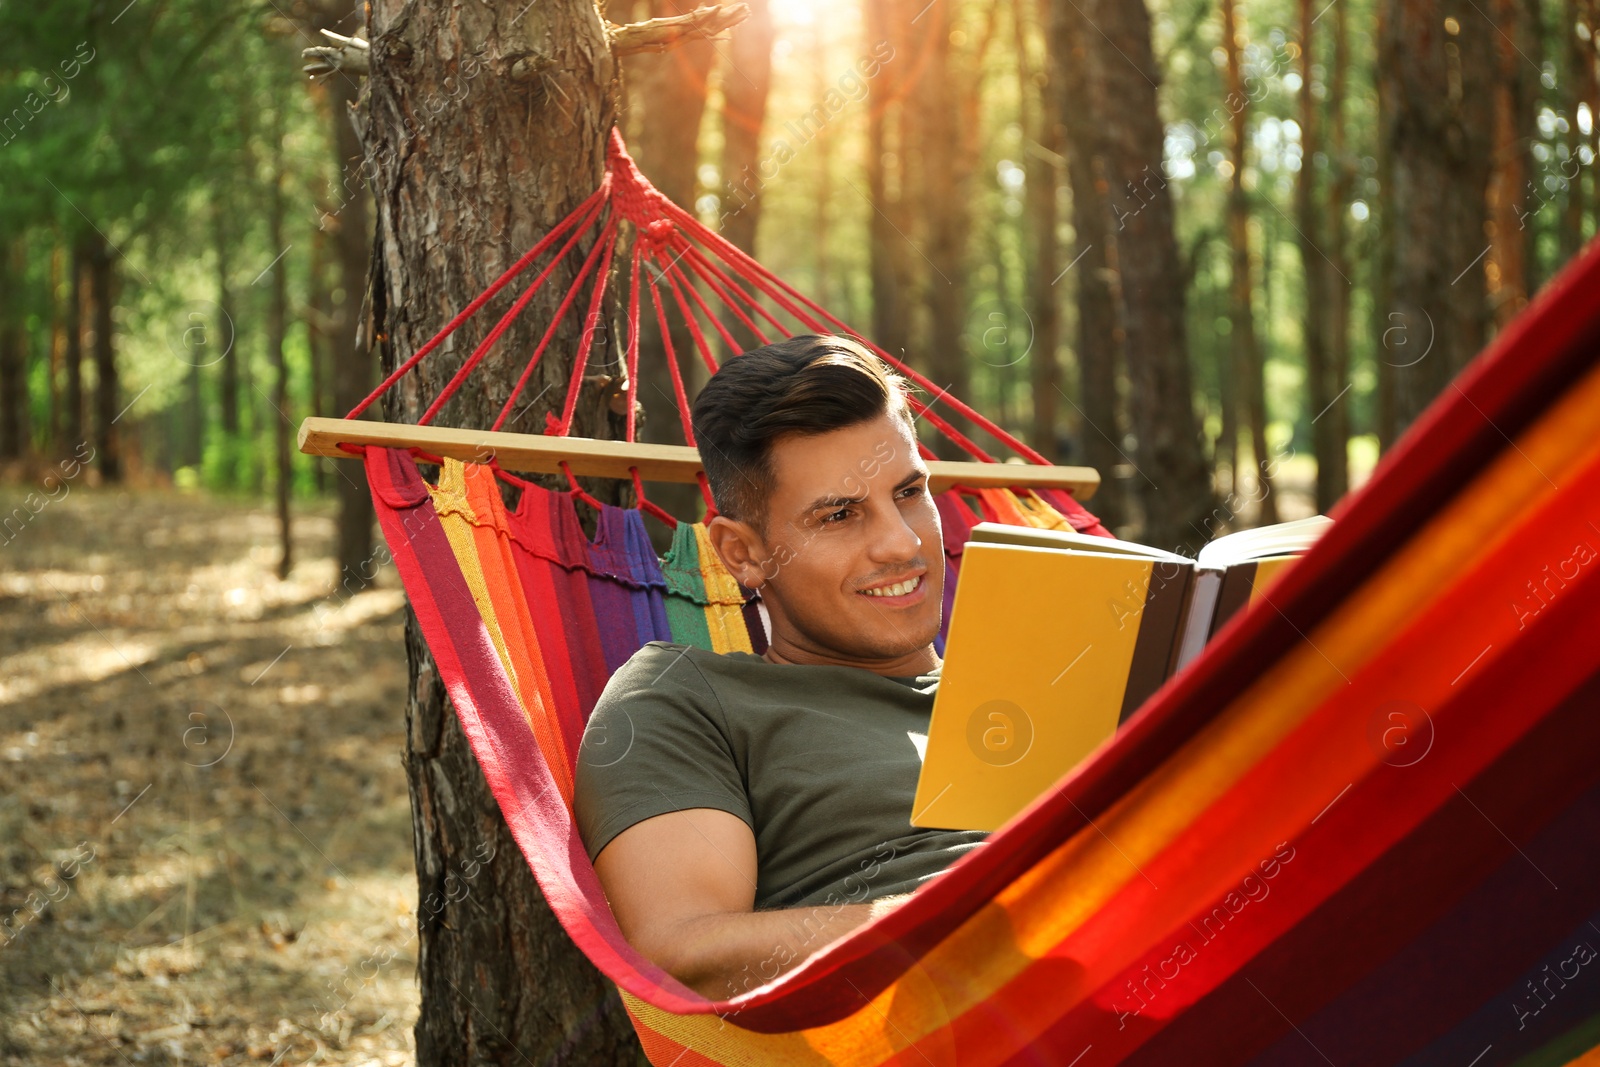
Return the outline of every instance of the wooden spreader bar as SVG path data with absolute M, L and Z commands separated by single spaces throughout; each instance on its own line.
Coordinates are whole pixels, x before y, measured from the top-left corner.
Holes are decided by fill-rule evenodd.
M 492 455 L 505 470 L 528 473 L 557 474 L 564 460 L 575 475 L 630 480 L 629 468 L 636 467 L 643 481 L 692 484 L 702 467 L 697 450 L 683 446 L 627 442 L 315 417 L 303 420 L 298 435 L 299 450 L 305 454 L 353 459 L 353 454 L 339 449 L 341 444 L 420 449 L 431 454 L 471 462 L 486 462 Z M 931 491 L 940 492 L 953 486 L 1067 489 L 1080 501 L 1090 499 L 1100 484 L 1100 475 L 1094 468 L 1016 463 L 928 461 Z

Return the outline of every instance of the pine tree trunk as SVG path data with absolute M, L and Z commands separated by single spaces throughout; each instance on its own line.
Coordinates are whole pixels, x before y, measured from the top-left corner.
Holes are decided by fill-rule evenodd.
M 94 434 L 98 466 L 103 482 L 114 483 L 121 481 L 122 465 L 116 421 L 119 415 L 119 383 L 115 355 L 112 313 L 116 290 L 113 251 L 103 236 L 93 239 L 89 261 L 90 298 L 93 310 L 94 358 L 96 373 Z
M 310 244 L 306 321 L 310 386 L 309 414 L 313 417 L 326 417 L 327 373 L 330 361 L 328 328 L 331 315 L 331 295 L 328 290 L 326 253 L 327 249 L 326 231 L 320 227 L 312 230 Z M 313 463 L 313 483 L 319 495 L 326 491 L 328 471 L 331 461 L 318 460 Z
M 1081 6 L 1094 32 L 1086 33 L 1091 93 L 1102 128 L 1101 143 L 1110 192 L 1111 226 L 1115 233 L 1132 427 L 1147 542 L 1168 547 L 1192 542 L 1212 507 L 1211 483 L 1194 410 L 1184 310 L 1186 285 L 1175 239 L 1172 200 L 1163 171 L 1164 129 L 1159 112 L 1157 86 L 1160 72 L 1151 51 L 1149 15 L 1143 0 L 1086 0 Z
M 1330 378 L 1326 389 L 1334 394 L 1316 417 L 1316 427 L 1327 422 L 1327 429 L 1313 431 L 1325 435 L 1328 443 L 1319 445 L 1317 459 L 1316 507 L 1319 513 L 1326 513 L 1349 490 L 1348 444 L 1350 435 L 1350 401 L 1347 393 L 1350 355 L 1349 326 L 1351 295 L 1347 218 L 1356 164 L 1348 149 L 1348 123 L 1345 111 L 1349 65 L 1348 4 L 1334 11 L 1334 53 L 1327 97 L 1330 131 L 1330 153 L 1333 175 L 1328 187 L 1326 207 L 1328 270 L 1323 274 L 1327 296 L 1327 342 L 1325 352 Z
M 289 438 L 295 427 L 290 419 L 288 395 L 288 371 L 284 349 L 288 324 L 287 285 L 288 261 L 282 255 L 271 267 L 271 286 L 267 315 L 267 346 L 274 373 L 273 404 L 276 418 L 271 419 L 273 426 L 275 469 L 275 498 L 280 537 L 280 554 L 277 571 L 280 580 L 288 578 L 293 566 L 292 520 L 289 506 L 293 473 Z M 272 248 L 284 248 L 283 154 L 281 116 L 275 114 L 273 144 L 275 174 L 269 198 L 268 224 L 269 244 Z
M 832 224 L 831 209 L 834 130 L 824 125 L 814 137 L 817 161 L 813 219 L 812 223 L 813 297 L 820 305 L 831 308 L 829 242 Z M 827 49 L 822 24 L 820 20 L 813 23 L 812 31 L 814 99 L 823 100 L 829 89 L 827 71 Z
M 970 294 L 968 279 L 967 248 L 971 228 L 970 163 L 965 150 L 960 97 L 951 40 L 951 4 L 937 3 L 925 8 L 917 28 L 917 46 L 925 63 L 912 100 L 923 121 L 920 149 L 921 193 L 919 208 L 927 239 L 923 249 L 927 270 L 923 294 L 930 335 L 936 341 L 919 352 L 921 368 L 938 388 L 961 398 L 970 396 L 966 332 Z M 941 436 L 933 446 L 943 459 L 968 458 L 954 444 Z M 965 419 L 952 416 L 947 408 L 940 410 L 964 434 L 972 429 Z
M 1488 77 L 1494 68 L 1493 27 L 1465 0 L 1382 0 L 1385 17 L 1378 68 L 1391 84 L 1385 100 L 1393 109 L 1385 125 L 1393 175 L 1386 206 L 1392 211 L 1393 271 L 1387 358 L 1394 368 L 1395 420 L 1400 427 L 1412 422 L 1483 345 L 1486 323 L 1484 255 L 1489 251 L 1485 230 L 1493 109 Z
M 26 291 L 22 283 L 21 272 L 20 240 L 0 244 L 0 459 L 14 459 L 23 456 L 27 445 L 27 411 L 28 407 L 26 341 L 23 325 L 24 310 L 21 298 Z
M 1591 95 L 1587 90 L 1594 80 L 1594 49 L 1591 41 L 1579 35 L 1577 28 L 1589 0 L 1563 0 L 1560 9 L 1561 40 L 1565 46 L 1565 68 L 1560 79 L 1563 110 L 1568 120 L 1566 139 L 1570 160 L 1577 160 L 1581 145 L 1595 143 L 1593 131 L 1586 137 L 1576 121 L 1579 105 L 1589 100 Z M 1585 207 L 1585 173 L 1580 169 L 1568 182 L 1557 231 L 1559 261 L 1564 263 L 1577 253 L 1582 244 Z
M 1122 525 L 1127 519 L 1123 482 L 1115 473 L 1125 462 L 1122 450 L 1125 425 L 1116 387 L 1122 360 L 1120 332 L 1117 321 L 1119 297 L 1113 289 L 1112 244 L 1108 222 L 1110 217 L 1095 100 L 1091 96 L 1088 75 L 1087 36 L 1093 32 L 1077 3 L 1057 0 L 1050 7 L 1052 91 L 1062 120 L 1068 167 L 1074 240 L 1067 270 L 1074 288 L 1077 312 L 1075 354 L 1079 377 L 1078 400 L 1073 406 L 1084 463 L 1098 470 L 1103 481 L 1094 499 L 1094 510 L 1109 529 Z
M 1025 244 L 1029 248 L 1028 314 L 1032 324 L 1030 374 L 1032 391 L 1030 444 L 1053 463 L 1059 459 L 1057 424 L 1060 393 L 1059 351 L 1061 340 L 1060 302 L 1056 283 L 1061 272 L 1058 195 L 1060 180 L 1058 162 L 1063 145 L 1056 87 L 1046 71 L 1037 71 L 1029 50 L 1029 31 L 1036 15 L 1025 0 L 1013 0 L 1012 10 L 1019 79 L 1019 109 L 1024 140 L 1025 199 Z
M 229 206 L 220 199 L 213 204 L 213 232 L 216 254 L 217 305 L 219 310 L 218 336 L 232 339 L 233 344 L 220 362 L 219 402 L 220 422 L 223 433 L 232 439 L 240 430 L 239 405 L 239 370 L 244 354 L 238 343 L 237 320 L 231 281 L 231 229 L 228 219 Z
M 373 238 L 370 207 L 370 175 L 351 110 L 359 95 L 355 79 L 336 75 L 323 82 L 339 178 L 329 210 L 323 212 L 319 234 L 331 239 L 333 276 L 326 284 L 341 295 L 329 304 L 325 320 L 318 323 L 321 340 L 328 353 L 326 361 L 333 413 L 340 417 L 362 400 L 377 383 L 371 331 L 361 321 L 368 288 L 368 270 Z M 361 465 L 336 461 L 331 469 L 339 505 L 335 556 L 344 587 L 357 588 L 372 572 L 374 511 Z M 338 2 L 313 10 L 312 27 L 339 30 L 351 8 L 347 2 Z
M 370 17 L 371 64 L 364 135 L 377 211 L 371 326 L 386 370 L 410 354 L 595 187 L 601 176 L 606 135 L 613 121 L 613 63 L 597 9 L 589 0 L 498 0 L 459 7 L 373 0 Z M 418 1064 L 637 1063 L 640 1051 L 615 993 L 569 941 L 547 909 L 468 748 L 413 617 L 406 627 L 410 669 L 406 754 L 419 885 L 419 980 L 423 1004 L 416 1034 Z M 440 425 L 486 426 L 494 419 L 577 268 L 569 259 L 551 278 L 464 390 L 441 412 Z M 414 421 L 513 296 L 507 292 L 487 307 L 463 339 L 426 361 L 388 396 L 383 413 L 391 420 Z M 540 433 L 545 415 L 558 406 L 580 333 L 580 316 L 571 314 L 561 328 L 507 429 Z M 600 404 L 579 403 L 578 435 L 612 436 L 614 427 L 596 421 Z M 511 77 L 518 59 L 543 72 L 526 82 Z M 605 354 L 615 359 L 617 330 L 611 329 Z M 459 872 L 473 860 L 480 865 L 469 881 Z M 467 893 L 446 893 L 446 878 Z
M 335 414 L 343 416 L 368 394 L 377 381 L 372 332 L 361 320 L 368 291 L 368 268 L 372 253 L 373 231 L 370 208 L 370 176 L 350 110 L 356 102 L 356 89 L 348 80 L 335 78 L 329 81 L 329 100 L 335 147 L 342 177 L 337 218 L 324 223 L 333 236 L 338 288 L 343 294 L 333 307 L 328 329 L 332 349 L 331 372 L 332 400 Z M 336 469 L 339 512 L 337 523 L 337 560 L 341 576 L 372 573 L 374 511 L 363 470 L 356 464 L 340 463 Z
M 723 147 L 721 172 L 726 190 L 733 190 L 734 196 L 724 198 L 720 230 L 735 245 L 753 256 L 761 207 L 761 182 L 757 173 L 762 132 L 766 117 L 775 31 L 769 0 L 747 0 L 751 15 L 731 30 L 731 39 L 727 46 L 728 60 L 722 72 L 722 115 Z
M 1231 340 L 1237 377 L 1242 385 L 1256 470 L 1253 475 L 1258 501 L 1257 524 L 1266 525 L 1279 521 L 1265 433 L 1267 418 L 1265 403 L 1263 359 L 1255 327 L 1253 267 L 1249 232 L 1250 208 L 1244 185 L 1244 173 L 1248 160 L 1249 100 L 1242 74 L 1243 28 L 1239 25 L 1236 0 L 1222 0 L 1223 40 L 1225 52 L 1229 110 L 1231 114 L 1231 154 L 1232 170 L 1228 202 L 1228 230 L 1231 256 L 1230 293 Z M 1309 159 L 1302 168 L 1302 182 L 1310 166 Z
M 65 318 L 60 293 L 61 274 L 66 257 L 64 247 L 58 242 L 52 242 L 49 273 L 49 296 L 51 325 L 47 364 L 48 399 L 49 407 L 45 453 L 50 455 L 60 444 L 62 398 L 61 393 L 61 372 L 64 359 L 65 337 Z
M 909 358 L 911 343 L 911 306 L 915 297 L 907 214 L 910 148 L 903 135 L 910 119 L 906 116 L 910 56 L 905 37 L 909 17 L 898 0 L 863 0 L 868 53 L 885 43 L 894 55 L 868 83 L 868 127 L 867 176 L 872 210 L 868 219 L 873 341 L 901 359 Z
M 63 361 L 63 401 L 61 453 L 70 453 L 86 441 L 84 430 L 84 405 L 82 372 L 84 321 L 83 309 L 86 296 L 84 282 L 87 266 L 87 246 L 80 237 L 73 243 L 69 261 L 69 273 L 65 323 L 65 345 Z
M 1495 327 L 1504 326 L 1527 302 L 1530 293 L 1528 228 L 1524 214 L 1531 205 L 1526 202 L 1526 188 L 1532 169 L 1526 145 L 1538 133 L 1534 124 L 1537 70 L 1530 73 L 1528 65 L 1540 49 L 1526 28 L 1522 0 L 1496 0 L 1492 9 L 1500 32 L 1495 35 L 1492 92 L 1493 153 L 1487 195 L 1493 246 L 1484 263 L 1488 282 L 1488 301 Z
M 1372 218 L 1377 238 L 1374 251 L 1372 331 L 1375 355 L 1377 384 L 1375 429 L 1381 454 L 1395 443 L 1399 430 L 1397 394 L 1398 363 L 1410 357 L 1404 356 L 1405 327 L 1395 324 L 1400 314 L 1394 310 L 1395 240 L 1395 214 L 1389 198 L 1395 185 L 1393 141 L 1396 78 L 1380 66 L 1374 79 L 1378 118 L 1376 153 L 1379 195 L 1371 200 Z M 1382 4 L 1377 5 L 1374 37 L 1382 54 L 1382 44 L 1391 37 L 1394 14 Z
M 621 63 L 629 89 L 628 144 L 641 169 L 661 192 L 687 210 L 694 212 L 701 127 L 707 102 L 709 75 L 716 54 L 709 40 L 689 39 L 665 52 L 629 56 Z M 665 357 L 665 348 L 646 297 L 641 327 L 639 402 L 646 414 L 637 432 L 642 441 L 683 445 L 685 438 Z M 671 343 L 691 396 L 707 372 L 685 323 L 675 314 L 669 316 Z M 652 499 L 675 515 L 695 514 L 701 498 L 694 485 L 672 484 L 651 490 Z M 696 0 L 646 0 L 632 17 L 663 17 L 694 10 Z M 665 530 L 652 523 L 652 534 L 665 545 Z M 706 340 L 715 350 L 721 342 L 713 329 Z
M 1312 415 L 1313 450 L 1317 471 L 1316 499 L 1320 513 L 1340 494 L 1334 492 L 1345 444 L 1332 417 L 1337 390 L 1329 346 L 1329 298 L 1336 282 L 1324 251 L 1327 245 L 1323 224 L 1338 225 L 1337 218 L 1326 218 L 1319 204 L 1317 157 L 1322 153 L 1320 104 L 1314 92 L 1315 32 L 1321 5 L 1311 0 L 1300 0 L 1298 8 L 1300 24 L 1300 74 L 1302 81 L 1298 94 L 1301 160 L 1295 188 L 1295 210 L 1298 245 L 1305 286 L 1305 305 L 1302 331 L 1306 368 L 1307 402 Z

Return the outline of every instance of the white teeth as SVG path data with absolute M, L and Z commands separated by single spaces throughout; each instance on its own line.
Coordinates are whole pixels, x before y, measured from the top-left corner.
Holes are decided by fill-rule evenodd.
M 907 580 L 896 585 L 863 591 L 866 595 L 883 597 L 903 595 L 915 589 L 920 581 L 920 577 Z

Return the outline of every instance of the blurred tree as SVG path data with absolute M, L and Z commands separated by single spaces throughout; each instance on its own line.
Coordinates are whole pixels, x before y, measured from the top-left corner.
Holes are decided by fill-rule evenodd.
M 1530 147 L 1537 132 L 1535 123 L 1543 47 L 1536 13 L 1522 0 L 1496 0 L 1493 9 L 1497 32 L 1493 40 L 1494 64 L 1492 71 L 1492 154 L 1487 190 L 1487 208 L 1492 246 L 1485 262 L 1489 309 L 1495 327 L 1503 326 L 1527 303 L 1538 270 L 1531 259 L 1534 229 L 1527 224 L 1526 214 L 1532 207 L 1526 194 L 1532 169 Z
M 973 356 L 967 343 L 971 295 L 968 255 L 974 215 L 972 180 L 978 159 L 981 129 L 979 119 L 987 55 L 997 29 L 998 3 L 983 5 L 984 20 L 970 51 L 958 52 L 956 42 L 967 42 L 967 31 L 954 26 L 953 4 L 927 4 L 913 19 L 913 48 L 920 62 L 913 96 L 922 114 L 918 160 L 921 176 L 918 210 L 927 245 L 922 257 L 928 269 L 921 287 L 930 334 L 928 345 L 916 354 L 923 370 L 938 388 L 959 397 L 970 397 L 969 369 Z M 932 446 L 945 459 L 968 458 L 955 444 L 942 436 Z M 945 412 L 949 421 L 964 433 L 973 430 L 964 418 Z
M 1312 424 L 1313 450 L 1317 465 L 1317 510 L 1326 511 L 1336 497 L 1338 459 L 1347 446 L 1331 408 L 1340 387 L 1330 347 L 1329 319 L 1340 279 L 1325 247 L 1329 241 L 1323 230 L 1339 226 L 1338 216 L 1329 216 L 1320 198 L 1322 110 L 1320 67 L 1316 65 L 1316 26 L 1322 12 L 1315 0 L 1299 0 L 1299 60 L 1298 121 L 1300 129 L 1301 165 L 1295 181 L 1295 220 L 1306 297 L 1302 328 L 1308 406 L 1317 420 Z
M 1074 405 L 1084 463 L 1099 470 L 1102 480 L 1093 508 L 1109 528 L 1127 521 L 1122 482 L 1115 473 L 1123 462 L 1124 419 L 1116 388 L 1122 365 L 1121 333 L 1117 321 L 1121 295 L 1116 293 L 1105 160 L 1097 109 L 1102 103 L 1091 94 L 1087 39 L 1092 30 L 1081 7 L 1070 0 L 1056 0 L 1050 5 L 1051 65 L 1064 132 L 1070 185 L 1074 239 L 1069 267 L 1076 297 L 1075 355 L 1078 369 L 1078 400 Z
M 94 440 L 98 469 L 104 482 L 114 483 L 120 480 L 122 473 L 122 460 L 117 426 L 120 398 L 113 315 L 113 309 L 117 294 L 117 280 L 113 260 L 114 251 L 104 236 L 98 236 L 90 245 L 88 280 L 88 297 L 91 308 L 92 353 L 96 374 L 94 398 Z
M 1244 185 L 1249 162 L 1250 113 L 1251 95 L 1244 82 L 1242 55 L 1246 37 L 1238 13 L 1236 0 L 1221 0 L 1222 37 L 1226 60 L 1226 107 L 1230 116 L 1230 170 L 1227 214 L 1230 255 L 1230 313 L 1234 376 L 1240 388 L 1235 398 L 1242 401 L 1251 441 L 1260 524 L 1276 524 L 1278 517 L 1265 432 L 1267 419 L 1263 377 L 1263 363 L 1256 328 L 1254 304 L 1255 287 L 1250 234 L 1250 201 Z M 1322 340 L 1320 322 L 1313 342 L 1320 348 Z M 1312 169 L 1308 160 L 1301 173 Z
M 24 329 L 23 248 L 21 238 L 14 238 L 9 242 L 0 242 L 0 459 L 17 459 L 27 451 L 28 440 L 27 338 Z
M 1089 100 L 1101 124 L 1098 146 L 1109 190 L 1109 204 L 1127 372 L 1130 421 L 1143 508 L 1143 538 L 1168 548 L 1206 537 L 1202 523 L 1212 510 L 1213 492 L 1194 409 L 1184 312 L 1186 279 L 1175 238 L 1172 197 L 1164 171 L 1164 129 L 1159 114 L 1158 89 L 1160 74 L 1150 47 L 1150 17 L 1143 0 L 1083 0 L 1083 17 L 1098 32 L 1084 33 Z M 1077 0 L 1056 0 L 1070 6 Z
M 294 561 L 290 502 L 293 474 L 290 439 L 295 427 L 289 411 L 289 374 L 285 350 L 289 320 L 287 277 L 289 266 L 286 256 L 289 247 L 284 242 L 284 193 L 285 171 L 283 145 L 283 117 L 280 109 L 274 109 L 270 129 L 270 158 L 273 174 L 268 200 L 268 225 L 269 247 L 284 247 L 284 252 L 267 268 L 270 273 L 270 288 L 266 318 L 267 348 L 273 371 L 273 393 L 271 403 L 277 417 L 272 419 L 275 468 L 275 497 L 280 539 L 280 551 L 277 572 L 281 581 L 289 576 Z
M 1320 347 L 1326 372 L 1308 383 L 1317 473 L 1315 504 L 1318 513 L 1327 513 L 1348 490 L 1348 460 L 1352 402 L 1348 397 L 1350 357 L 1349 321 L 1353 288 L 1349 255 L 1348 222 L 1352 187 L 1358 166 L 1350 151 L 1347 103 L 1350 61 L 1348 4 L 1333 12 L 1333 53 L 1325 103 L 1328 115 L 1330 176 L 1321 217 L 1326 222 L 1326 269 L 1320 271 L 1325 295 L 1326 343 Z M 1302 10 L 1302 37 L 1308 50 L 1311 35 Z M 1306 183 L 1314 169 L 1303 162 L 1300 179 Z M 1308 280 L 1308 307 L 1318 302 Z
M 724 185 L 720 230 L 726 238 L 743 250 L 754 255 L 761 207 L 762 182 L 759 154 L 771 83 L 772 51 L 775 29 L 769 0 L 746 0 L 751 16 L 733 29 L 721 73 L 721 123 L 723 142 L 720 172 Z
M 909 33 L 911 15 L 902 0 L 863 0 L 867 50 L 871 54 L 884 47 L 891 57 L 868 82 L 867 151 L 867 179 L 872 210 L 868 223 L 870 240 L 869 269 L 872 298 L 872 339 L 900 359 L 911 358 L 913 331 L 914 272 L 911 259 L 914 253 L 910 238 L 913 171 L 911 154 L 917 115 L 907 96 L 921 65 L 921 53 L 912 52 Z
M 319 82 L 316 100 L 322 113 L 336 169 L 330 197 L 319 215 L 319 233 L 332 234 L 334 274 L 329 317 L 318 325 L 323 341 L 331 353 L 332 408 L 340 417 L 355 407 L 377 383 L 372 334 L 360 317 L 368 290 L 368 266 L 373 240 L 370 200 L 370 174 L 354 119 L 360 87 L 355 77 L 340 70 Z M 339 502 L 336 557 L 342 581 L 364 581 L 373 556 L 374 511 L 363 470 L 357 465 L 340 463 L 335 469 L 335 486 Z M 329 0 L 314 5 L 308 21 L 317 38 L 325 28 L 338 31 L 362 14 L 362 5 L 345 0 Z
M 1495 26 L 1463 0 L 1384 0 L 1378 69 L 1385 84 L 1383 128 L 1392 170 L 1386 205 L 1393 259 L 1390 301 L 1381 357 L 1393 370 L 1392 433 L 1415 419 L 1485 342 L 1487 323 L 1484 258 L 1488 252 L 1486 198 L 1492 156 L 1494 49 Z
M 1586 183 L 1596 191 L 1596 199 L 1600 201 L 1600 182 L 1595 179 L 1592 166 L 1581 166 L 1582 150 L 1586 147 L 1591 151 L 1590 164 L 1594 161 L 1596 125 L 1600 123 L 1600 81 L 1596 75 L 1596 51 L 1593 34 L 1600 8 L 1593 0 L 1562 0 L 1559 24 L 1564 45 L 1564 68 L 1561 80 L 1563 111 L 1568 123 L 1566 134 L 1565 199 L 1558 229 L 1558 251 L 1563 261 L 1577 252 L 1584 238 L 1585 194 Z M 1586 131 L 1579 110 L 1586 111 L 1589 117 Z M 1580 23 L 1589 32 L 1579 32 Z
M 700 135 L 708 97 L 710 73 L 717 54 L 711 41 L 700 35 L 685 39 L 666 51 L 632 55 L 620 62 L 627 85 L 627 111 L 622 117 L 629 147 L 644 174 L 664 194 L 690 211 L 695 211 Z M 686 439 L 676 405 L 663 343 L 653 313 L 641 315 L 640 380 L 637 397 L 647 415 L 638 426 L 640 440 L 681 445 Z M 675 315 L 669 316 L 670 342 L 691 395 L 707 373 L 685 322 Z M 696 8 L 695 0 L 632 0 L 613 11 L 613 17 L 642 19 L 678 15 Z M 663 485 L 652 491 L 652 499 L 675 514 L 694 514 L 701 498 L 695 485 Z M 708 344 L 718 346 L 716 331 L 709 331 Z M 724 181 L 738 182 L 738 176 L 723 174 Z M 660 539 L 664 533 L 658 526 L 651 531 Z M 759 42 L 746 42 L 753 49 Z
M 82 371 L 84 323 L 83 319 L 84 287 L 87 253 L 81 237 L 73 241 L 68 257 L 68 274 L 64 321 L 63 385 L 61 445 L 57 453 L 69 453 L 84 441 L 84 404 Z
M 1029 443 L 1049 460 L 1058 461 L 1057 415 L 1060 386 L 1061 323 L 1059 293 L 1056 285 L 1060 273 L 1059 200 L 1062 135 L 1057 92 L 1047 65 L 1044 70 L 1032 59 L 1030 43 L 1038 12 L 1027 0 L 1013 0 L 1011 11 L 1017 57 L 1019 117 L 1024 149 L 1026 239 L 1028 250 L 1028 315 L 1032 325 L 1030 374 L 1032 395 Z M 1109 480 L 1110 470 L 1101 473 Z

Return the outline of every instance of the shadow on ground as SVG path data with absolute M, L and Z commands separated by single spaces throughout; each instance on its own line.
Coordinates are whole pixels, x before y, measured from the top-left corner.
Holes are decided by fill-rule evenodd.
M 319 507 L 296 517 L 298 564 L 285 582 L 276 579 L 276 524 L 267 510 L 193 494 L 93 490 L 79 489 L 0 534 L 0 1062 L 23 1064 L 305 1063 L 396 1064 L 413 1060 L 415 891 L 403 751 L 405 667 L 399 582 L 387 571 L 372 590 L 335 593 L 331 514 Z M 0 490 L 0 515 L 9 514 L 29 487 Z

